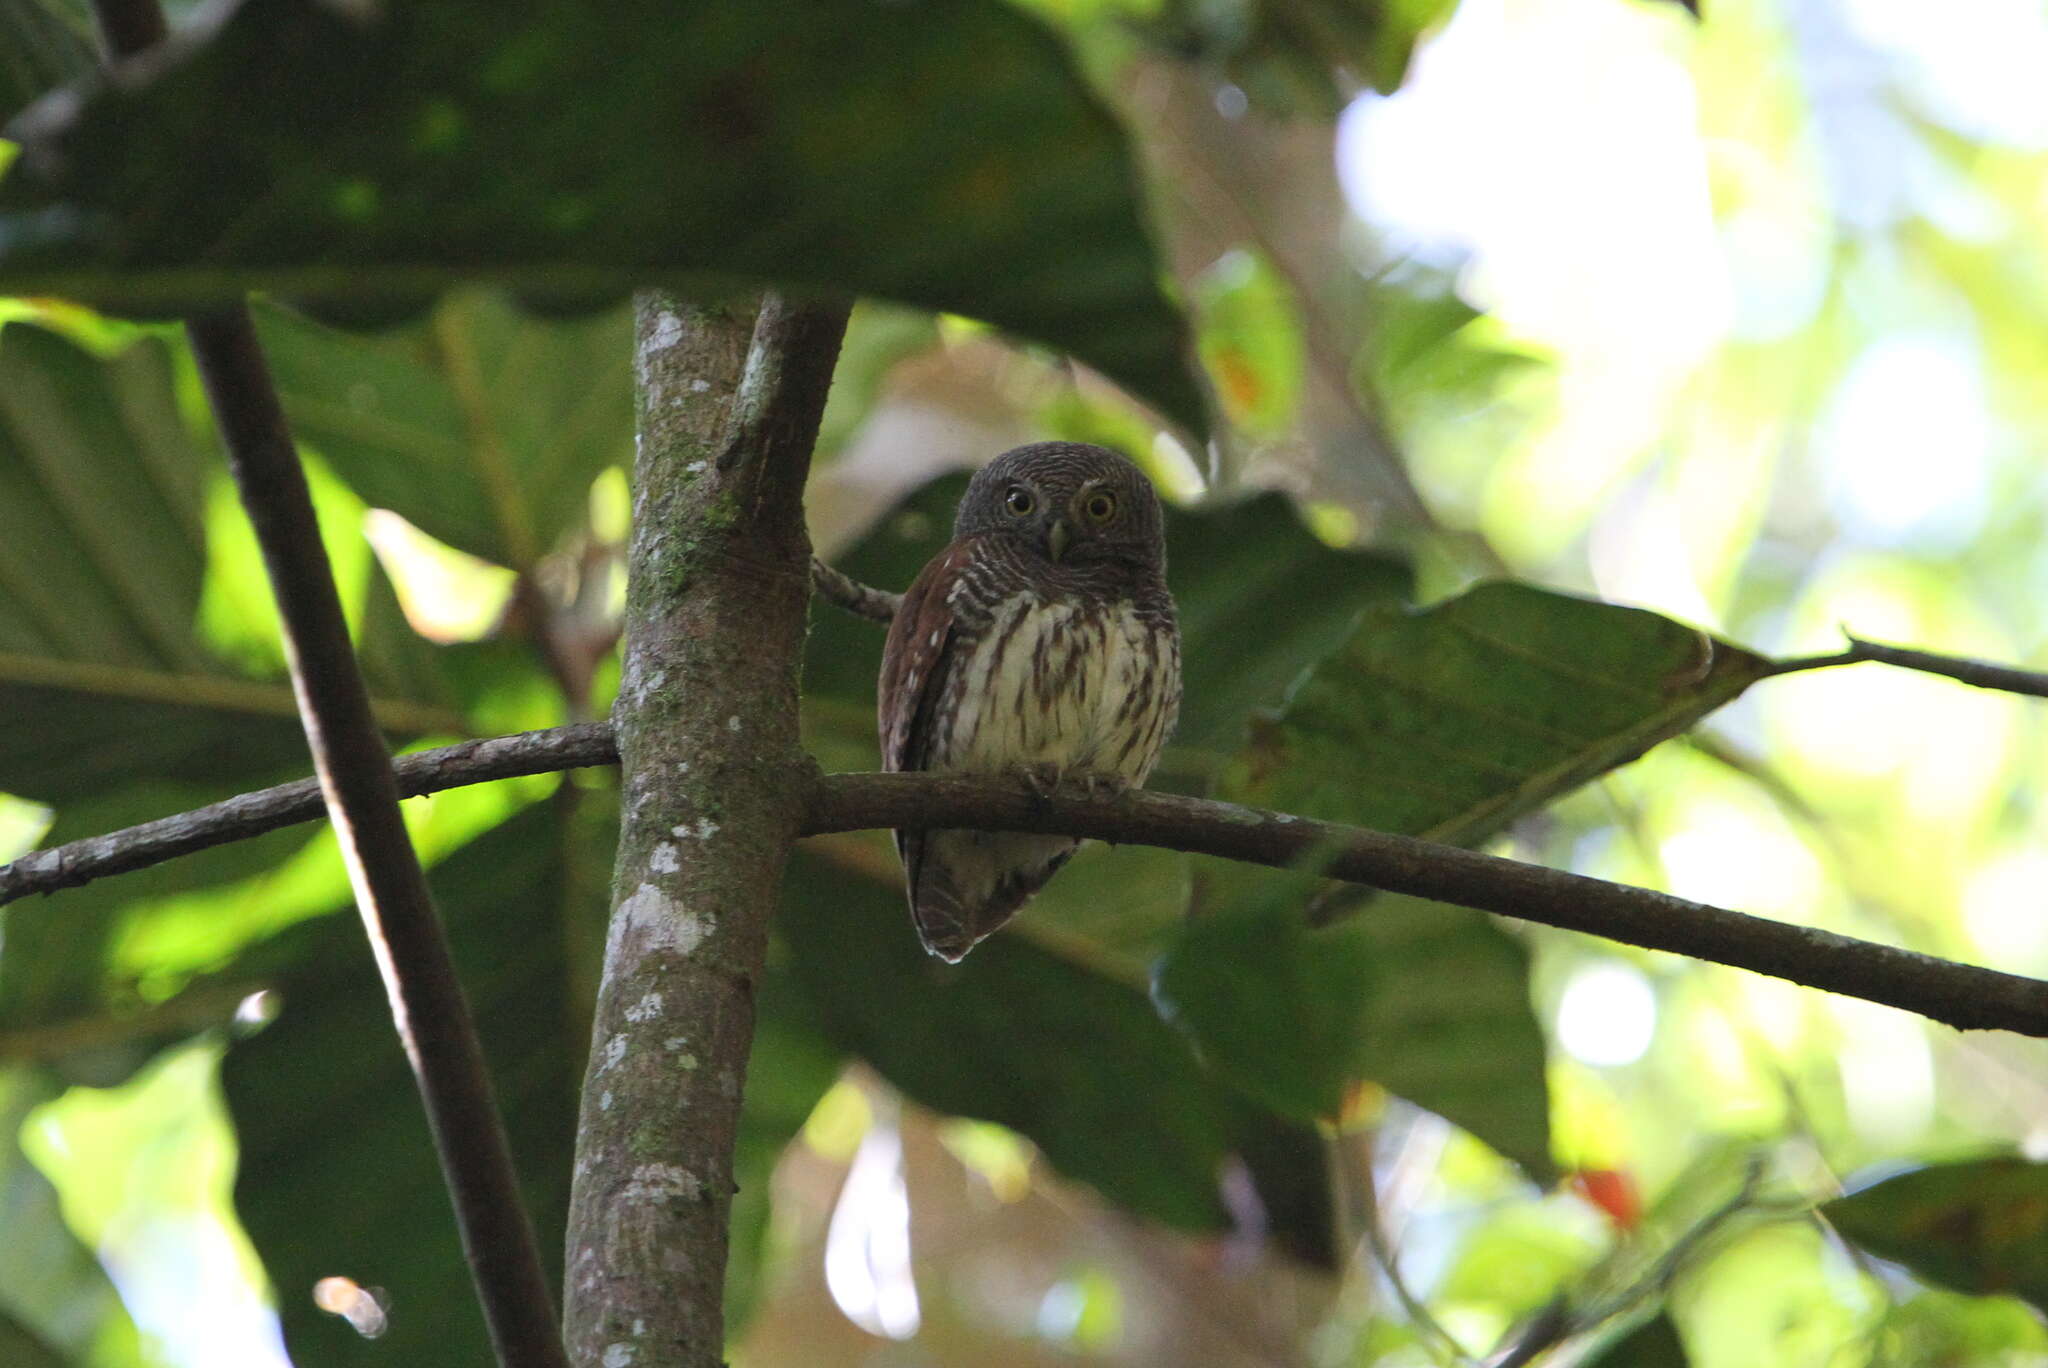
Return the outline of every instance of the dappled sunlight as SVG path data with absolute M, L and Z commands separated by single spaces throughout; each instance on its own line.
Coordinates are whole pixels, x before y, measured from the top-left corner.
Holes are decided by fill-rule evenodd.
M 1569 978 L 1560 999 L 1555 1027 L 1558 1043 L 1569 1053 L 1586 1064 L 1603 1067 L 1618 1067 L 1632 1064 L 1649 1050 L 1657 1025 L 1657 1000 L 1653 987 L 1638 970 L 1618 962 L 1584 965 Z
M 172 1048 L 123 1086 L 111 1089 L 75 1088 L 33 1113 L 22 1130 L 23 1149 L 58 1190 L 70 1228 L 99 1255 L 137 1326 L 160 1345 L 164 1362 L 186 1368 L 282 1368 L 287 1363 L 275 1316 L 267 1303 L 262 1270 L 232 1214 L 230 1199 L 236 1148 L 216 1085 L 220 1046 L 204 1041 Z
M 1072 232 L 996 212 L 1061 150 L 980 165 L 1001 133 L 1043 130 L 1022 69 L 951 64 L 933 128 L 897 128 L 871 81 L 792 125 L 807 176 L 778 224 L 813 289 L 857 295 L 803 500 L 813 549 L 863 583 L 899 592 L 945 541 L 955 497 L 932 479 L 1048 437 L 1125 449 L 1164 495 L 1188 682 L 1176 740 L 1152 786 L 1405 833 L 2017 974 L 2048 976 L 2048 703 L 1871 662 L 1770 676 L 1756 660 L 1834 655 L 1854 637 L 2040 670 L 2048 658 L 2048 7 L 2035 0 L 1705 0 L 1700 20 L 1668 0 L 1034 0 L 989 8 L 1086 94 L 1068 134 L 1108 149 L 1045 210 L 1144 194 L 1145 225 Z M 707 1030 L 659 983 L 600 1036 L 598 1113 L 652 1053 L 738 1106 L 725 1355 L 739 1367 L 1433 1368 L 1493 1361 L 1551 1310 L 1596 1312 L 1532 1364 L 1667 1362 L 1587 1342 L 1667 1317 L 1692 1368 L 2040 1368 L 2048 1327 L 2018 1298 L 1932 1291 L 1941 1266 L 1885 1262 L 1835 1215 L 1868 1173 L 2048 1147 L 2042 1042 L 1945 1026 L 1752 971 L 1384 893 L 1356 901 L 1163 847 L 1095 843 L 966 964 L 927 964 L 903 923 L 901 865 L 881 830 L 801 843 L 769 926 L 729 960 L 739 908 L 621 923 L 611 951 L 684 925 L 677 972 L 732 968 L 743 1034 Z M 317 822 L 5 915 L 0 1098 L 37 1099 L 21 1143 L 63 1202 L 42 1232 L 172 1368 L 280 1368 L 282 1323 L 404 1358 L 423 1284 L 334 1251 L 447 1237 L 439 1207 L 359 1233 L 356 1177 L 295 1191 L 322 1106 L 365 1120 L 349 1151 L 429 1181 L 398 1053 L 353 1032 L 384 1028 L 332 832 Z M 357 647 L 400 748 L 604 716 L 616 686 L 637 458 L 659 456 L 670 402 L 720 404 L 731 377 L 652 387 L 648 357 L 718 331 L 683 308 L 601 312 L 528 317 L 525 278 L 362 334 L 261 304 Z M 0 406 L 0 525 L 25 471 L 94 503 L 105 449 L 139 469 L 129 503 L 164 506 L 173 555 L 140 556 L 79 515 L 78 584 L 43 598 L 36 525 L 0 526 L 0 703 L 79 694 L 63 735 L 21 735 L 11 787 L 52 781 L 49 807 L 0 795 L 0 861 L 56 828 L 64 840 L 288 778 L 303 761 L 265 572 L 173 331 L 46 300 L 0 300 L 0 325 L 81 345 L 70 376 L 87 389 L 156 348 L 163 414 L 117 385 L 77 435 L 10 388 Z M 617 795 L 609 774 L 461 787 L 402 806 L 439 904 L 487 930 L 458 946 L 522 1165 L 568 1174 L 574 1071 L 587 1046 Z M 802 744 L 824 772 L 873 768 L 877 629 L 819 605 L 802 659 Z M 737 504 L 717 500 L 634 543 L 656 592 L 688 605 L 707 563 L 797 592 L 801 572 L 728 546 Z M 766 139 L 785 94 L 826 88 L 764 47 L 703 146 L 661 164 L 684 187 L 727 131 Z M 275 1088 L 233 1096 L 250 1153 L 242 1212 L 260 1239 L 304 1217 L 305 1249 L 271 1248 L 271 1293 L 229 1206 L 235 1151 L 216 1076 L 224 1049 Z M 902 145 L 941 203 L 872 205 L 833 168 Z M 677 458 L 702 497 L 742 451 L 732 414 Z M 207 754 L 160 763 L 148 725 L 226 709 Z M 1897 1226 L 1930 1247 L 1989 1211 L 2020 1229 L 2032 1205 L 1916 1212 Z M 709 789 L 691 831 L 775 847 Z M 543 1244 L 561 1249 L 563 1196 L 525 1171 Z M 97 752 L 95 730 L 133 693 L 162 708 Z M 638 775 L 630 799 L 706 781 L 696 759 Z M 702 857 L 657 833 L 647 868 L 685 884 Z M 683 709 L 698 678 L 648 671 L 636 692 Z M 870 248 L 923 289 L 871 299 Z M 750 612 L 689 620 L 746 656 Z M 324 915 L 355 957 L 293 958 Z M 740 207 L 783 172 L 766 156 L 728 189 Z M 175 1032 L 198 1031 L 116 1088 L 96 1091 Z M 456 861 L 509 822 L 531 823 L 471 869 Z M 1016 230 L 1014 251 L 965 250 L 978 226 Z M 637 1188 L 706 1187 L 698 1161 Z M 1801 974 L 1821 941 L 1777 926 Z M 624 1341 L 597 1349 L 607 1368 L 651 1366 Z M 378 187 L 353 180 L 334 205 L 366 213 Z M 79 662 L 119 678 L 73 689 Z
M 1984 961 L 2023 974 L 2048 977 L 2048 850 L 2031 843 L 1995 856 L 1981 863 L 1965 885 L 1961 902 L 1965 928 Z
M 1923 1021 L 1904 1013 L 1848 998 L 1830 998 L 1826 1005 L 1839 1027 L 1838 1061 L 1849 1122 L 1857 1137 L 1875 1153 L 1905 1152 L 1922 1139 L 1935 1120 L 1936 1082 L 1934 1062 Z
M 1875 341 L 1851 366 L 1820 419 L 1815 439 L 1836 520 L 1867 544 L 1910 546 L 1936 553 L 1968 544 L 1981 529 L 1985 515 L 1992 435 L 1979 355 L 1965 338 L 1934 334 L 1889 336 Z
M 516 576 L 514 572 L 466 554 L 431 537 L 391 510 L 372 508 L 364 516 L 364 532 L 390 579 L 408 621 L 423 637 L 439 643 L 482 639 L 496 627 L 511 597 Z
M 1837 900 L 1822 862 L 1769 805 L 1752 794 L 1726 791 L 1707 797 L 1678 796 L 1658 806 L 1657 828 L 1666 832 L 1657 845 L 1669 891 L 1693 900 L 1811 924 L 1825 924 Z
M 856 1151 L 832 1215 L 824 1253 L 825 1280 L 835 1302 L 847 1318 L 871 1334 L 903 1340 L 917 1333 L 921 1319 L 918 1294 L 911 1272 L 910 1209 L 904 1174 L 901 1138 L 893 1119 L 882 1119 L 869 1126 Z

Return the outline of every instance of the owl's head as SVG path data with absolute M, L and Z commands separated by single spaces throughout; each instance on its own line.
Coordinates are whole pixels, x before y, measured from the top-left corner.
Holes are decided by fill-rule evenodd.
M 1069 442 L 1043 442 L 1013 448 L 975 474 L 959 506 L 954 537 L 991 534 L 1018 541 L 1026 551 L 1056 564 L 1076 566 L 1102 561 L 1163 568 L 1163 517 L 1158 497 L 1146 475 L 1124 456 L 1100 446 Z

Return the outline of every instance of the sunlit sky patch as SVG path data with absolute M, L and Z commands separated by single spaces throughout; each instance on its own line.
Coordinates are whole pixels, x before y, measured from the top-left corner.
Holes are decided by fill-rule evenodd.
M 2002 438 L 1984 377 L 1985 356 L 1940 282 L 1912 280 L 1895 235 L 1924 220 L 1952 239 L 1984 242 L 2017 231 L 1999 206 L 1933 140 L 1935 129 L 2022 150 L 2048 146 L 2048 7 L 2023 0 L 1932 7 L 1907 0 L 1821 0 L 1769 10 L 1730 4 L 1711 31 L 1677 21 L 1668 8 L 1572 0 L 1465 0 L 1393 97 L 1363 96 L 1343 115 L 1335 147 L 1345 198 L 1394 256 L 1455 270 L 1464 297 L 1555 360 L 1553 412 L 1493 458 L 1483 528 L 1519 564 L 1539 564 L 1562 553 L 1633 469 L 1687 441 L 1712 443 L 1743 434 L 1695 431 L 1701 375 L 1727 344 L 1787 339 L 1814 321 L 1829 290 L 1845 288 L 1861 342 L 1814 424 L 1829 511 L 1849 541 L 1935 551 L 1971 536 L 1985 512 L 1988 461 Z M 1701 620 L 1702 588 L 1682 551 L 1697 489 L 1657 530 L 1596 549 L 1596 588 Z M 1778 66 L 1757 59 L 1780 40 Z
M 1656 1029 L 1657 1003 L 1653 988 L 1639 970 L 1618 961 L 1589 963 L 1575 971 L 1561 994 L 1556 1021 L 1558 1042 L 1569 1054 L 1587 1064 L 1604 1067 L 1630 1065 L 1647 1052 Z

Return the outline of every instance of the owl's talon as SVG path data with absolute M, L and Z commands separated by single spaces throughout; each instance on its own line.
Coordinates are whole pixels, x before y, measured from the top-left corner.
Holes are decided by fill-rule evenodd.
M 1090 772 L 1080 776 L 1081 786 L 1086 796 L 1092 799 L 1118 798 L 1130 790 L 1132 784 L 1125 776 L 1113 773 Z
M 1035 762 L 1021 765 L 1018 772 L 1026 785 L 1037 797 L 1043 799 L 1053 797 L 1060 788 L 1062 776 L 1060 768 L 1050 762 Z

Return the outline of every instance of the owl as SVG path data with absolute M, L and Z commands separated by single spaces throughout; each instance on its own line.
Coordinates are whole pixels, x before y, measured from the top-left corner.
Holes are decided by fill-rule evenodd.
M 1144 783 L 1177 719 L 1181 688 L 1179 637 L 1173 600 L 1166 586 L 1162 507 L 1146 476 L 1122 456 L 1099 446 L 1046 441 L 1010 450 L 974 475 L 958 509 L 953 540 L 928 563 L 905 594 L 888 632 L 878 690 L 878 722 L 885 769 L 1022 775 L 1043 793 L 1061 785 L 1114 792 Z M 928 952 L 954 963 L 1011 917 L 1069 859 L 1080 842 L 1068 837 L 959 830 L 897 832 L 913 920 Z

